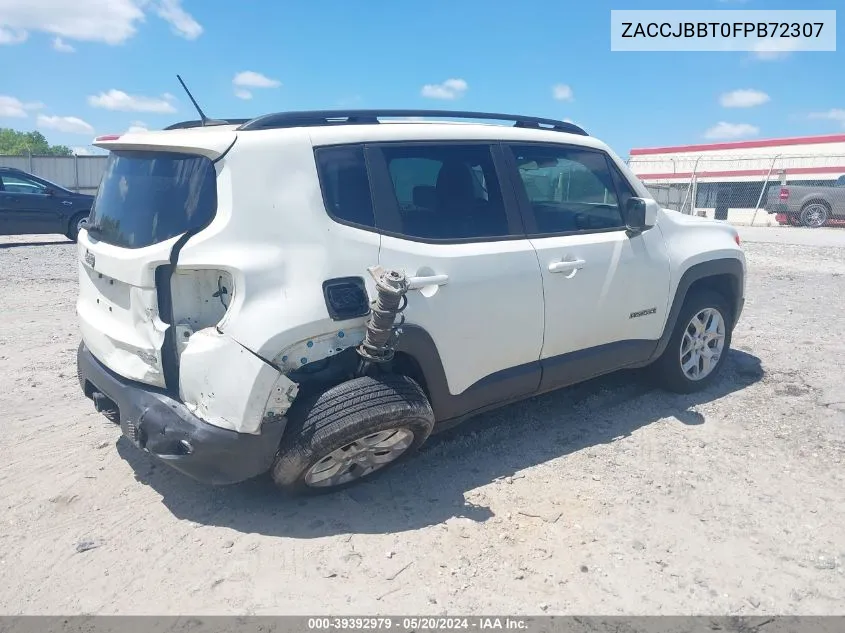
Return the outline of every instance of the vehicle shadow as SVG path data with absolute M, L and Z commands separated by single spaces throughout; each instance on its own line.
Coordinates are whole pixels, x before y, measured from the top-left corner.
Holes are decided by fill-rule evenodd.
M 215 488 L 199 484 L 163 465 L 122 438 L 118 442 L 118 452 L 132 467 L 138 481 L 155 489 L 174 516 L 207 525 L 223 526 L 245 533 L 303 538 L 352 533 L 387 533 L 418 529 L 461 516 L 480 523 L 494 516 L 490 508 L 466 503 L 465 492 L 514 474 L 518 471 L 589 447 L 612 442 L 662 418 L 674 417 L 688 426 L 706 423 L 694 406 L 715 400 L 759 381 L 765 375 L 758 358 L 734 349 L 720 379 L 701 393 L 686 395 L 671 394 L 652 388 L 643 370 L 620 372 L 506 407 L 468 421 L 458 427 L 433 436 L 415 457 L 373 478 L 341 491 L 310 498 L 294 498 L 278 493 L 267 475 L 235 486 Z

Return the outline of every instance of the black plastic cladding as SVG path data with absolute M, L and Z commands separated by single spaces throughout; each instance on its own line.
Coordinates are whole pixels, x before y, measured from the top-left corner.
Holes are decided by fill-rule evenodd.
M 308 127 L 334 125 L 378 124 L 380 118 L 412 117 L 514 121 L 514 127 L 552 130 L 585 136 L 589 136 L 586 131 L 574 124 L 552 119 L 497 113 L 450 110 L 371 109 L 369 110 L 326 110 L 282 112 L 260 116 L 242 124 L 237 130 L 241 131 L 297 127 Z

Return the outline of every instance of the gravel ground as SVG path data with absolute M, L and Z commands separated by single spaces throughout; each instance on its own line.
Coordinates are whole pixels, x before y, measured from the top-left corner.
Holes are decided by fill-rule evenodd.
M 0 612 L 18 614 L 515 613 L 634 614 L 842 614 L 845 603 L 845 497 L 842 461 L 845 432 L 845 390 L 840 386 L 845 345 L 840 333 L 845 293 L 844 230 L 748 229 L 743 231 L 749 264 L 746 310 L 734 336 L 735 349 L 721 381 L 704 394 L 680 396 L 653 391 L 638 372 L 618 374 L 506 408 L 434 438 L 417 458 L 379 478 L 342 493 L 304 501 L 279 497 L 265 479 L 218 490 L 195 484 L 127 445 L 113 426 L 79 393 L 74 364 L 78 336 L 73 307 L 76 292 L 75 247 L 55 237 L 0 238 L 2 329 L 0 333 L 0 409 L 5 420 L 0 438 L 2 502 Z

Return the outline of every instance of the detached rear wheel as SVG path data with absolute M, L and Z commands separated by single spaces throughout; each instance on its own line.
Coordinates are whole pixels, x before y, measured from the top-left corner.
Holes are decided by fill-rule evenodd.
M 685 302 L 667 347 L 654 367 L 658 381 L 666 388 L 677 393 L 690 393 L 704 389 L 715 380 L 723 368 L 730 345 L 732 333 L 732 319 L 730 307 L 723 295 L 710 291 L 699 291 L 688 297 Z
M 397 375 L 385 375 L 377 377 L 362 377 L 341 384 L 303 402 L 296 402 L 288 413 L 288 424 L 271 472 L 274 482 L 285 491 L 300 494 L 328 492 L 345 487 L 397 463 L 411 454 L 427 439 L 434 425 L 434 416 L 426 395 L 418 384 L 408 377 Z

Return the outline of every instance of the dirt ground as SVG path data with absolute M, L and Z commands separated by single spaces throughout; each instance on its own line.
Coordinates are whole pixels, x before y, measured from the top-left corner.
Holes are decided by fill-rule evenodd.
M 0 238 L 0 409 L 3 421 L 0 436 L 0 576 L 0 613 L 13 614 L 404 614 L 554 613 L 593 614 L 835 614 L 845 606 L 845 469 L 845 389 L 842 384 L 845 349 L 845 230 L 744 229 L 749 269 L 746 310 L 734 336 L 735 349 L 721 381 L 703 394 L 679 397 L 650 389 L 641 372 L 619 374 L 490 413 L 434 439 L 408 464 L 346 492 L 304 501 L 280 497 L 264 479 L 229 488 L 208 488 L 188 480 L 125 443 L 117 427 L 96 412 L 80 392 L 75 375 L 75 351 L 79 337 L 74 314 L 76 287 L 75 246 L 54 237 Z

